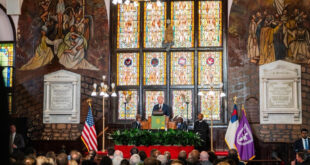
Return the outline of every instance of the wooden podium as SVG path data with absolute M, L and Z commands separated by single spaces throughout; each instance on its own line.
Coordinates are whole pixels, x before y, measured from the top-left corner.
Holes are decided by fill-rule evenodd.
M 142 121 L 141 125 L 142 125 L 141 129 L 152 129 L 152 116 L 149 116 L 147 121 Z M 172 121 L 169 121 L 169 117 L 166 116 L 165 119 L 165 121 L 167 125 L 167 129 L 176 129 L 176 122 Z M 157 115 L 156 117 L 158 117 Z

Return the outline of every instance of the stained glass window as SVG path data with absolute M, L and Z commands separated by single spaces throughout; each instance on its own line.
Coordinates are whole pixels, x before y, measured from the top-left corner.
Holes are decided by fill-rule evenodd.
M 117 48 L 139 48 L 139 44 L 140 38 L 139 34 L 140 28 L 140 9 L 139 4 L 136 8 L 132 2 L 131 4 L 125 5 L 127 4 L 118 5 L 118 18 L 117 39 Z
M 5 86 L 8 87 L 12 87 L 13 77 L 13 62 L 14 54 L 13 49 L 14 51 L 14 47 L 13 43 L 0 43 L 0 63 L 4 68 L 4 69 L 2 73 L 5 81 Z
M 222 52 L 199 52 L 198 67 L 199 81 L 199 85 L 204 85 L 213 83 L 214 84 L 220 84 L 222 81 Z
M 220 1 L 199 1 L 199 47 L 216 46 L 222 46 L 222 2 Z
M 184 120 L 187 119 L 187 113 L 188 115 L 188 119 L 192 119 L 192 91 L 190 90 L 173 90 L 172 95 L 172 108 L 174 116 L 174 117 L 178 116 L 183 117 Z M 190 103 L 187 106 L 186 102 Z
M 144 47 L 150 48 L 153 47 L 155 48 L 162 47 L 162 43 L 164 39 L 165 28 L 166 22 L 166 3 L 162 1 L 160 6 L 158 6 L 156 2 L 147 2 L 145 6 L 144 7 Z
M 117 56 L 117 85 L 139 85 L 139 54 L 137 53 L 118 53 Z
M 174 85 L 189 85 L 193 84 L 194 80 L 194 54 L 191 52 L 172 52 L 171 57 L 171 84 Z
M 211 113 L 212 115 L 213 120 L 220 120 L 220 109 L 221 105 L 220 98 L 221 100 L 220 93 L 222 92 L 218 91 L 214 91 L 214 95 L 212 95 L 208 92 L 210 91 L 201 91 L 203 94 L 203 96 L 199 96 L 200 104 L 200 112 L 204 115 L 204 119 L 209 120 L 211 120 Z
M 119 91 L 118 94 L 119 99 L 118 110 L 119 114 L 118 115 L 118 119 L 125 120 L 123 119 L 135 119 L 136 113 L 137 115 L 138 99 L 138 92 L 136 91 L 131 90 L 127 91 Z M 125 108 L 125 101 L 126 103 L 126 111 Z M 127 102 L 126 100 L 127 97 Z M 126 115 L 126 118 L 125 117 Z
M 194 45 L 194 1 L 179 1 L 175 2 L 171 2 L 171 23 L 173 27 L 174 40 L 174 44 L 173 47 L 193 47 Z
M 164 92 L 165 91 L 146 91 L 145 94 L 145 107 L 146 119 L 147 117 L 152 115 L 152 112 L 154 105 L 158 104 L 158 101 L 157 100 L 158 96 L 162 96 L 165 97 Z
M 165 85 L 166 83 L 166 53 L 160 52 L 154 52 L 150 53 L 144 53 L 144 84 L 147 85 Z

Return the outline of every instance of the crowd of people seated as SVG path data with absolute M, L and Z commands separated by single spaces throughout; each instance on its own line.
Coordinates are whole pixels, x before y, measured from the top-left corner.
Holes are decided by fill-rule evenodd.
M 204 151 L 200 152 L 195 149 L 188 153 L 184 150 L 180 151 L 177 159 L 171 159 L 171 154 L 167 151 L 163 153 L 156 149 L 151 150 L 149 158 L 144 151 L 140 151 L 135 147 L 130 150 L 131 157 L 127 159 L 123 157 L 123 152 L 119 150 L 109 149 L 107 151 L 107 156 L 99 155 L 94 151 L 90 151 L 86 154 L 83 154 L 76 150 L 72 150 L 68 155 L 64 150 L 57 154 L 52 151 L 50 151 L 44 154 L 37 154 L 35 149 L 31 148 L 26 149 L 24 153 L 10 158 L 11 164 L 16 165 L 213 165 L 241 165 L 245 163 L 239 161 L 236 150 L 234 149 L 229 150 L 228 156 L 223 158 L 218 158 L 215 153 L 210 151 L 208 152 Z

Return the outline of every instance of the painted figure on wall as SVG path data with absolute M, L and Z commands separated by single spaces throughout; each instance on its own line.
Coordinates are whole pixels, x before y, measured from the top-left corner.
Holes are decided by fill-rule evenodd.
M 58 58 L 58 62 L 68 69 L 78 69 L 99 70 L 97 67 L 90 63 L 86 60 L 89 42 L 92 36 L 93 27 L 92 24 L 92 15 L 84 15 L 84 10 L 81 6 L 85 7 L 85 5 L 82 5 L 80 1 L 74 0 L 71 2 L 63 0 L 41 0 L 39 4 L 42 10 L 40 13 L 39 18 L 34 18 L 38 23 L 42 30 L 41 31 L 42 35 L 41 40 L 36 49 L 35 55 L 25 64 L 19 70 L 31 70 L 36 69 L 45 65 L 50 64 L 55 57 Z
M 272 6 L 269 6 L 271 0 L 267 2 L 260 2 L 257 8 L 248 13 L 255 13 L 250 16 L 247 40 L 247 55 L 251 63 L 255 63 L 261 65 L 269 63 L 278 60 L 285 60 L 297 63 L 305 63 L 310 64 L 310 47 L 309 26 L 308 11 L 299 7 L 297 2 L 288 0 L 287 1 L 281 0 L 273 0 Z M 260 8 L 259 5 L 263 5 Z M 261 8 L 266 8 L 262 10 Z M 272 8 L 276 10 L 271 10 Z

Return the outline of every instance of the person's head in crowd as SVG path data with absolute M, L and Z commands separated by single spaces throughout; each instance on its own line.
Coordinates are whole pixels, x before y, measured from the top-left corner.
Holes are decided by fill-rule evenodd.
M 31 147 L 27 147 L 25 150 L 24 154 L 26 155 L 24 156 L 31 156 L 36 157 L 37 154 L 35 148 Z
M 120 165 L 120 164 L 123 159 L 123 157 L 119 156 L 115 156 L 114 154 L 114 158 L 112 160 L 112 164 L 115 165 Z
M 195 149 L 191 151 L 189 155 L 190 155 L 195 159 L 198 161 L 199 160 L 200 152 L 197 150 Z
M 38 156 L 36 159 L 36 164 L 38 165 L 42 165 L 44 163 L 48 162 L 46 157 L 44 156 Z
M 160 163 L 156 158 L 150 157 L 148 159 L 147 157 L 144 161 L 144 165 L 160 165 Z
M 75 160 L 78 164 L 80 164 L 82 156 L 81 153 L 76 150 L 73 150 L 70 152 L 71 160 Z
M 138 153 L 140 157 L 141 161 L 144 161 L 147 157 L 147 153 L 146 155 L 145 151 L 139 151 L 139 153 Z
M 123 159 L 120 163 L 120 165 L 130 165 L 128 160 L 127 159 Z
M 209 156 L 209 160 L 212 164 L 216 159 L 218 159 L 216 154 L 212 151 L 208 151 Z
M 76 161 L 71 159 L 71 160 L 68 161 L 68 165 L 79 165 Z
M 183 161 L 177 160 L 172 160 L 171 165 L 185 165 Z
M 57 155 L 56 160 L 56 164 L 59 165 L 67 165 L 68 163 L 68 159 L 67 154 L 63 153 L 59 153 L 61 154 Z
M 25 165 L 36 165 L 36 160 L 31 156 L 29 156 L 25 158 L 23 162 Z
M 209 161 L 209 156 L 208 152 L 204 151 L 203 150 L 200 154 L 200 161 Z
M 130 150 L 130 154 L 133 155 L 134 154 L 138 154 L 139 152 L 139 150 L 135 147 L 134 147 Z
M 150 157 L 152 157 L 156 159 L 157 157 L 160 153 L 158 149 L 152 149 L 150 152 Z
M 169 151 L 165 151 L 164 154 L 167 158 L 168 163 L 171 159 L 171 153 Z
M 301 129 L 301 135 L 303 139 L 306 139 L 308 136 L 308 130 L 306 128 L 302 128 L 304 129 Z
M 99 164 L 102 165 L 112 165 L 112 159 L 108 156 L 103 156 Z
M 139 155 L 137 154 L 133 154 L 130 158 L 130 159 L 129 163 L 130 161 L 130 165 L 138 165 L 139 164 L 141 160 Z
M 236 149 L 229 149 L 227 158 L 232 159 L 237 165 L 239 162 L 238 153 Z
M 303 163 L 306 158 L 306 154 L 303 152 L 297 152 L 296 155 L 296 161 L 299 163 Z
M 112 160 L 113 158 L 113 157 L 115 150 L 113 148 L 109 148 L 107 151 L 107 156 L 111 158 Z
M 114 157 L 120 156 L 119 157 L 123 158 L 123 152 L 119 150 L 115 150 L 114 155 Z
M 89 151 L 89 156 L 90 160 L 94 160 L 96 156 L 96 151 L 92 150 Z
M 56 155 L 54 151 L 48 151 L 45 156 L 47 157 L 45 158 L 50 158 L 54 160 L 55 163 L 56 159 Z
M 186 160 L 187 156 L 187 154 L 185 150 L 181 150 L 178 155 L 178 159 L 181 160 Z
M 161 165 L 165 165 L 168 161 L 166 156 L 161 154 L 162 155 L 158 155 L 157 160 L 159 160 L 161 163 Z

